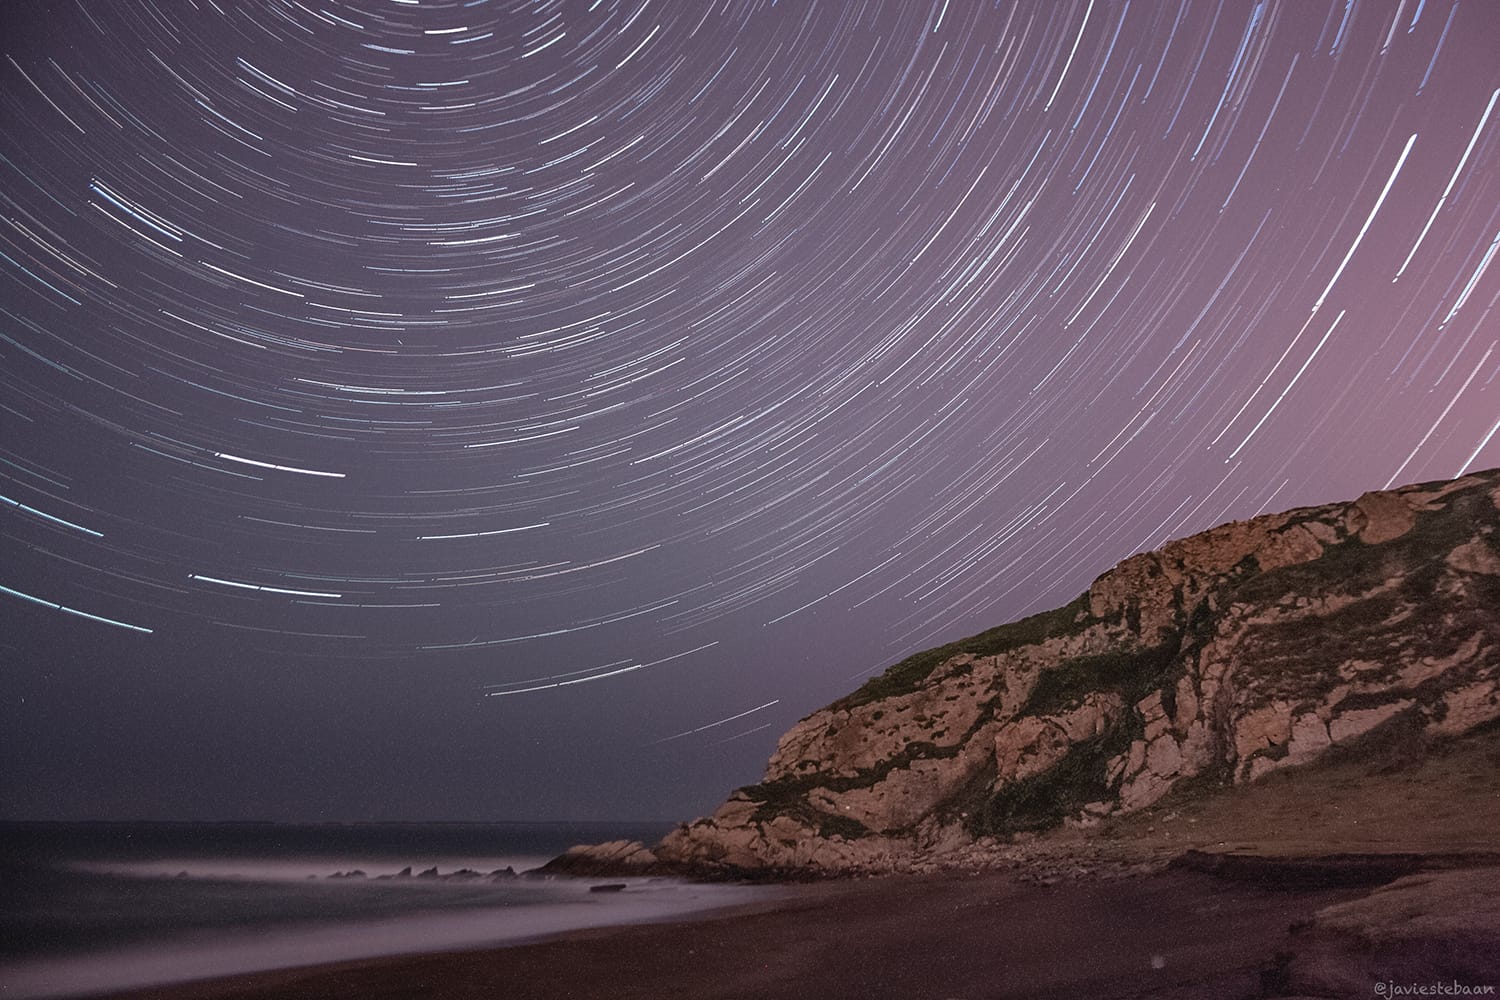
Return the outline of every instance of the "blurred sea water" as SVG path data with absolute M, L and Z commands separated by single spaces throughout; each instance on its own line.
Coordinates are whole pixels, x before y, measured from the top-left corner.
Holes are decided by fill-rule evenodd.
M 627 884 L 623 892 L 590 892 L 601 881 L 524 875 L 573 844 L 626 838 L 652 842 L 668 830 L 667 824 L 508 824 L 0 823 L 0 997 L 13 998 L 84 996 L 156 984 L 384 955 L 498 946 L 592 926 L 659 920 L 748 901 L 771 890 L 656 879 L 611 879 Z

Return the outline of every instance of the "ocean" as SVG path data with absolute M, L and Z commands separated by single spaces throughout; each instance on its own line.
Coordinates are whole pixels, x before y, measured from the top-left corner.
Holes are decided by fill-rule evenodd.
M 534 824 L 0 823 L 0 996 L 10 1000 L 93 995 L 143 986 L 384 955 L 481 948 L 536 939 L 584 927 L 659 920 L 744 902 L 773 891 L 762 887 L 704 885 L 663 878 L 577 879 L 523 875 L 575 844 L 626 838 L 652 842 L 669 830 L 669 824 Z M 623 890 L 590 891 L 601 883 L 625 884 Z

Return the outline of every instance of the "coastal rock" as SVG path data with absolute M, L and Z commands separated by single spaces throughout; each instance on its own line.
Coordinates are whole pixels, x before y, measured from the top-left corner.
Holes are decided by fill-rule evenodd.
M 1373 492 L 1365 494 L 1358 499 L 1348 517 L 1348 522 L 1351 533 L 1367 544 L 1379 544 L 1401 537 L 1415 525 L 1415 512 L 1412 504 L 1407 502 L 1400 494 L 1389 492 Z
M 1369 997 L 1375 984 L 1435 984 L 1482 987 L 1500 982 L 1500 868 L 1478 868 L 1406 876 L 1371 892 L 1368 896 L 1320 910 L 1307 922 L 1294 928 L 1273 977 L 1280 993 L 1328 997 Z
M 1002 729 L 995 739 L 995 758 L 999 773 L 1011 780 L 1022 780 L 1052 768 L 1064 757 L 1071 742 L 1064 731 L 1049 720 L 1032 717 L 1018 720 L 1015 724 Z
M 970 847 L 1061 825 L 1088 826 L 1101 816 L 1136 811 L 1163 800 L 1186 779 L 1222 785 L 1254 781 L 1275 770 L 1312 763 L 1341 747 L 1384 740 L 1406 754 L 1500 718 L 1500 470 L 1367 494 L 1351 502 L 1298 509 L 1229 523 L 1124 560 L 1068 605 L 911 657 L 798 723 L 781 738 L 761 782 L 736 791 L 712 816 L 681 826 L 650 851 L 637 845 L 581 858 L 700 871 L 822 873 L 910 869 L 932 856 L 959 857 Z
M 1348 709 L 1332 719 L 1329 724 L 1329 735 L 1332 742 L 1341 743 L 1364 733 L 1389 720 L 1413 704 L 1410 700 L 1403 699 L 1367 709 Z
M 581 877 L 660 874 L 663 867 L 654 853 L 639 841 L 619 840 L 597 845 L 575 845 L 558 857 L 550 861 L 537 871 L 546 874 L 558 874 Z
M 1459 735 L 1500 717 L 1500 684 L 1494 679 L 1487 679 L 1445 693 L 1440 704 L 1440 711 L 1434 714 L 1432 729 L 1440 735 L 1447 736 Z

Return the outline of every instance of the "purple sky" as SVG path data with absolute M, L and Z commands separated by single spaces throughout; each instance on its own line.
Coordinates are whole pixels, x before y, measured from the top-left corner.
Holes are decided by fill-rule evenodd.
M 313 0 L 11 4 L 0 39 L 0 753 L 0 817 L 395 819 L 688 818 L 757 776 L 777 734 L 904 654 L 1067 601 L 1121 557 L 1232 519 L 1500 464 L 1500 110 L 1500 8 L 1476 0 L 756 2 Z

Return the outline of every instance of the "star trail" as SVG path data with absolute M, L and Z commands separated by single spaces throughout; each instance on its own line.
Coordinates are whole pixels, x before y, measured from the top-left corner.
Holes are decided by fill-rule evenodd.
M 905 654 L 1067 601 L 1120 558 L 1228 520 L 1500 464 L 1500 114 L 1500 11 L 1476 0 L 818 0 L 352 0 L 60 0 L 8 8 L 0 51 L 0 632 L 5 815 L 16 818 L 525 819 L 689 817 L 757 774 L 779 731 Z

